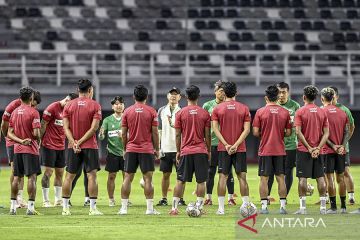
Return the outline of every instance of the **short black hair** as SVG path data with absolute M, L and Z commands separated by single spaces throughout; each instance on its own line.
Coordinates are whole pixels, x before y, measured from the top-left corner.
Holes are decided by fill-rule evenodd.
M 290 87 L 288 86 L 290 85 L 284 82 L 279 82 L 276 86 L 279 88 L 286 88 L 289 92 Z
M 235 83 L 230 81 L 228 82 L 224 82 L 221 86 L 223 89 L 226 96 L 226 97 L 231 98 L 235 97 L 237 92 L 237 87 Z
M 314 87 L 316 86 L 309 85 L 307 86 L 305 86 L 303 90 L 304 92 L 304 96 L 305 96 L 307 100 L 312 101 L 314 101 L 316 98 L 319 92 L 318 88 Z
M 214 90 L 216 91 L 220 88 L 222 88 L 223 81 L 222 80 L 218 80 L 218 81 L 214 83 Z
M 327 102 L 331 102 L 333 99 L 335 94 L 335 90 L 333 88 L 327 87 L 328 88 L 323 88 L 321 91 L 321 95 Z
M 279 90 L 277 86 L 275 85 L 270 85 L 270 87 L 269 85 L 265 91 L 266 97 L 267 97 L 269 101 L 274 102 L 276 102 L 278 99 Z
M 329 86 L 329 88 L 333 89 L 335 91 L 335 95 L 339 96 L 338 89 L 337 87 L 333 86 Z
M 197 86 L 193 85 L 189 86 L 185 91 L 186 93 L 186 97 L 191 101 L 194 101 L 198 99 L 200 95 L 200 90 Z
M 33 95 L 34 91 L 31 87 L 22 87 L 19 92 L 20 99 L 24 102 L 26 103 L 30 102 L 31 99 Z
M 135 85 L 134 92 L 134 96 L 136 101 L 142 102 L 146 100 L 148 96 L 148 90 L 145 86 L 141 85 L 137 85 L 136 87 Z
M 71 93 L 70 93 L 66 96 L 70 98 L 70 100 L 72 100 L 78 98 L 78 94 L 73 92 Z
M 124 102 L 123 98 L 119 96 L 115 96 L 111 101 L 111 105 L 114 105 L 118 100 L 120 103 L 124 103 Z
M 80 79 L 78 82 L 78 88 L 80 93 L 84 93 L 88 92 L 88 91 L 92 86 L 92 84 L 90 80 L 86 79 Z
M 37 104 L 40 104 L 41 102 L 41 95 L 39 91 L 35 90 L 34 89 L 34 93 L 33 100 L 37 102 Z

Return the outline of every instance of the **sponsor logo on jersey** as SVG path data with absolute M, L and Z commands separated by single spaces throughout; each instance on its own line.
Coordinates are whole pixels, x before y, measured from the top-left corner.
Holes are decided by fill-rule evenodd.
M 58 126 L 63 126 L 63 120 L 59 119 L 55 119 L 54 124 Z

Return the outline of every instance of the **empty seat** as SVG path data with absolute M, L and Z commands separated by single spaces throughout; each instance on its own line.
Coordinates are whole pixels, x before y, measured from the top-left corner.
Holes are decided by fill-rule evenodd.
M 295 33 L 294 36 L 294 41 L 299 42 L 305 42 L 307 41 L 306 38 L 305 34 L 303 33 Z
M 355 19 L 359 18 L 358 15 L 358 11 L 356 10 L 348 10 L 346 13 L 348 19 Z
M 233 25 L 235 29 L 241 30 L 242 29 L 246 29 L 246 25 L 244 21 L 234 21 Z
M 215 30 L 216 29 L 220 29 L 220 25 L 218 21 L 212 21 L 214 20 L 208 22 L 208 29 Z
M 261 29 L 266 30 L 270 30 L 274 27 L 272 27 L 272 22 L 270 21 L 262 21 L 261 24 Z
M 270 33 L 268 33 L 268 41 L 273 42 L 280 41 L 280 38 L 278 33 L 272 32 Z
M 346 37 L 346 42 L 356 42 L 360 39 L 358 39 L 358 35 L 355 33 L 346 33 L 345 39 Z
M 320 13 L 320 17 L 324 19 L 330 19 L 332 18 L 332 14 L 330 10 L 321 10 Z
M 254 40 L 253 37 L 252 33 L 248 32 L 244 32 L 246 33 L 242 33 L 242 39 L 241 37 L 242 41 L 253 41 Z
M 228 35 L 228 39 L 231 41 L 240 41 L 240 37 L 239 33 L 235 32 L 230 32 Z
M 286 30 L 286 26 L 284 21 L 275 21 L 274 24 L 274 30 Z
M 227 9 L 226 12 L 226 17 L 231 18 L 236 18 L 238 17 L 238 13 L 236 9 Z
M 201 34 L 197 32 L 193 32 L 191 33 L 190 34 L 190 40 L 194 42 L 203 40 L 201 38 Z
M 164 9 L 161 9 L 161 17 L 166 18 L 171 18 L 172 17 L 172 13 L 171 9 L 166 9 L 168 8 Z

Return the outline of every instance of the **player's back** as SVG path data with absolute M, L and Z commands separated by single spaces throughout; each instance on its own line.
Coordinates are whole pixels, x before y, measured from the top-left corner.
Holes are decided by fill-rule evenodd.
M 307 104 L 299 109 L 296 113 L 295 120 L 295 125 L 301 127 L 301 130 L 306 140 L 307 140 L 311 147 L 317 147 L 321 140 L 323 133 L 323 128 L 328 127 L 328 123 L 326 115 L 323 109 L 312 103 L 311 104 Z M 299 140 L 299 150 L 307 152 L 306 147 Z
M 337 145 L 341 145 L 343 140 L 344 132 L 346 125 L 349 121 L 347 116 L 345 112 L 343 110 L 336 106 L 332 105 L 328 105 L 323 108 L 327 116 L 329 124 L 329 138 L 333 143 Z M 331 151 L 331 149 L 326 145 L 325 147 L 326 149 Z
M 181 144 L 182 152 L 183 154 L 185 152 L 189 154 L 196 153 L 206 153 L 206 145 L 204 140 L 205 136 L 205 128 L 208 127 L 210 128 L 210 116 L 208 112 L 199 106 L 195 105 L 189 105 L 180 110 L 176 115 L 175 128 L 181 129 L 182 140 Z
M 99 104 L 95 101 L 89 98 L 85 97 L 79 97 L 69 102 L 69 104 L 65 106 L 63 113 L 63 117 L 69 120 L 70 129 L 72 133 L 75 140 L 79 140 L 91 127 L 93 119 L 101 120 L 102 115 L 101 114 L 101 108 Z M 97 148 L 96 134 L 94 134 L 89 140 L 82 144 L 81 148 Z
M 59 150 L 63 150 L 65 147 L 65 135 L 63 127 L 63 117 L 62 113 L 63 109 L 59 101 L 51 103 L 44 111 L 43 114 L 42 119 L 48 122 L 48 124 L 42 140 L 42 145 L 51 149 Z
M 276 104 L 267 104 L 267 105 L 259 109 L 256 113 L 253 124 L 254 127 L 259 127 L 261 134 L 261 140 L 259 150 L 259 155 L 270 155 L 267 151 L 266 146 L 274 146 L 270 149 L 271 155 L 275 156 L 280 155 L 285 155 L 285 147 L 284 142 L 285 130 L 286 128 L 291 129 L 291 121 L 289 111 L 282 107 Z
M 126 147 L 127 151 L 145 153 L 153 153 L 154 151 L 152 141 L 152 126 L 158 126 L 158 120 L 157 113 L 155 109 L 145 104 L 141 103 L 135 103 L 135 104 L 127 108 L 124 113 L 122 120 L 122 126 L 128 128 L 128 142 Z

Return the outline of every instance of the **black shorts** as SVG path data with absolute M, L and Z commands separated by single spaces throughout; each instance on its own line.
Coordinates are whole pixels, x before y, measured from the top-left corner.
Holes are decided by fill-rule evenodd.
M 109 152 L 108 153 L 106 160 L 106 163 L 105 170 L 111 173 L 113 173 L 117 172 L 121 170 L 122 172 L 124 169 L 124 159 L 122 156 L 118 156 L 113 154 Z
M 168 153 L 164 153 L 164 155 L 160 160 L 160 171 L 162 171 L 164 173 L 171 173 L 172 171 L 173 166 L 175 166 L 175 169 L 177 169 L 176 164 L 176 152 L 170 152 Z
M 156 169 L 154 164 L 155 158 L 154 154 L 144 153 L 127 152 L 125 155 L 124 160 L 125 158 L 124 167 L 124 171 L 128 173 L 136 173 L 138 167 L 140 164 L 140 169 L 143 174 L 148 172 L 152 172 Z
M 177 180 L 184 182 L 192 182 L 193 174 L 195 173 L 196 182 L 198 183 L 202 183 L 207 181 L 208 177 L 208 171 L 209 167 L 208 154 L 201 153 L 199 154 L 191 154 L 182 156 L 178 167 L 177 176 Z
M 9 166 L 11 163 L 12 161 L 13 163 L 14 157 L 14 145 L 7 147 L 6 148 L 8 160 Z
M 217 149 L 217 146 L 211 146 L 211 156 L 210 167 L 216 167 L 218 166 L 219 158 L 219 153 Z
M 40 151 L 41 155 L 40 154 L 41 163 L 43 166 L 53 168 L 64 168 L 66 164 L 65 163 L 65 150 L 55 150 L 47 148 L 43 146 L 42 146 Z
M 39 175 L 41 174 L 41 170 L 39 157 L 40 156 L 26 153 L 16 153 L 18 154 L 14 154 L 14 163 L 13 161 L 14 169 L 14 176 L 22 177 L 25 176 L 30 176 L 34 174 Z
M 77 174 L 80 168 L 81 169 L 84 163 L 84 165 L 85 171 L 88 173 L 94 170 L 100 170 L 99 157 L 98 153 L 98 149 L 81 149 L 81 152 L 77 154 L 74 153 L 73 149 L 68 149 L 67 156 L 67 164 L 66 171 L 72 174 Z
M 231 166 L 233 166 L 235 170 L 236 173 L 238 174 L 242 172 L 247 172 L 246 152 L 238 152 L 234 154 L 230 155 L 225 151 L 220 151 L 219 154 L 219 160 L 218 173 L 221 173 L 225 175 L 229 175 L 231 171 Z
M 296 150 L 286 150 L 286 156 L 285 165 L 285 169 L 291 169 L 295 167 L 296 165 Z
M 345 155 L 345 167 L 350 167 L 350 155 L 351 154 L 347 153 Z
M 312 158 L 310 153 L 309 152 L 305 152 L 297 151 L 296 166 L 296 176 L 300 178 L 307 178 L 318 179 L 316 178 L 324 177 L 324 160 L 321 156 L 317 158 Z
M 259 156 L 258 176 L 272 176 L 274 173 L 277 177 L 278 176 L 282 174 L 285 174 L 285 166 L 286 156 Z
M 325 173 L 329 174 L 332 173 L 337 172 L 335 173 L 340 174 L 344 173 L 345 169 L 345 155 L 341 155 L 334 153 L 333 154 L 329 154 L 325 155 L 324 168 Z

